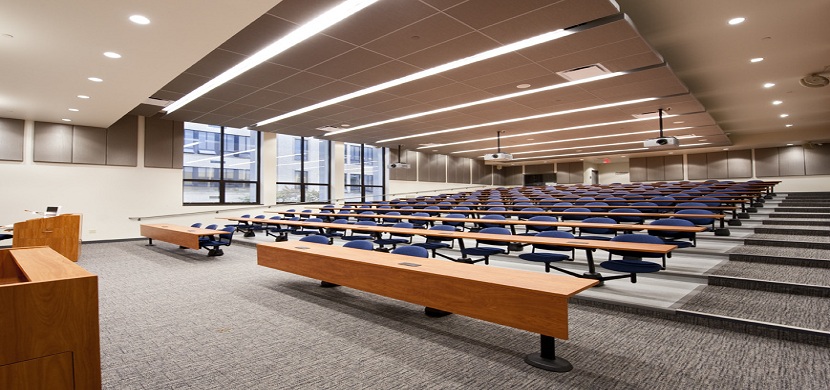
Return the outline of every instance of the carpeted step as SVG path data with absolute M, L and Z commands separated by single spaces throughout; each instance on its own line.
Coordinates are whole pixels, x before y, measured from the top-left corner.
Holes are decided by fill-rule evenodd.
M 681 307 L 678 311 L 689 311 L 761 322 L 815 330 L 826 332 L 830 331 L 830 316 L 825 315 L 830 312 L 830 299 L 823 297 L 744 289 L 710 285 L 704 288 Z
M 785 199 L 789 200 L 796 199 L 830 199 L 830 193 L 823 192 L 821 193 L 791 193 L 787 195 Z
M 802 236 L 825 236 L 830 237 L 830 229 L 819 229 L 813 228 L 808 225 L 795 225 L 789 224 L 785 225 L 768 225 L 754 228 L 754 233 L 759 234 L 795 235 Z M 829 222 L 827 226 L 830 226 Z
M 796 248 L 756 245 L 744 245 L 728 250 L 729 260 L 736 261 L 754 262 L 775 264 L 798 265 L 807 267 L 830 268 L 830 250 L 824 249 Z
M 790 213 L 830 213 L 830 207 L 777 207 L 773 209 L 775 212 Z
M 759 263 L 755 263 L 736 261 L 728 261 L 709 275 L 709 285 L 725 285 L 730 287 L 756 289 L 763 289 L 781 292 L 796 290 L 793 286 L 810 286 L 819 288 L 824 291 L 821 295 L 830 297 L 830 268 L 824 268 L 806 267 L 794 265 Z M 759 288 L 758 282 L 766 282 L 770 283 L 770 288 Z M 726 281 L 722 279 L 733 279 Z
M 745 238 L 744 243 L 746 245 L 769 246 L 776 247 L 799 248 L 830 250 L 830 236 L 810 236 L 787 234 L 768 234 L 756 233 Z
M 774 218 L 781 219 L 785 218 L 796 219 L 830 219 L 830 213 L 826 214 L 816 213 L 786 213 L 774 212 L 769 214 L 769 218 Z
M 766 219 L 760 222 L 764 225 L 773 225 L 777 226 L 781 225 L 798 226 L 809 226 L 830 227 L 830 221 L 822 219 L 802 219 L 798 220 L 794 219 L 783 219 L 779 220 L 771 219 Z

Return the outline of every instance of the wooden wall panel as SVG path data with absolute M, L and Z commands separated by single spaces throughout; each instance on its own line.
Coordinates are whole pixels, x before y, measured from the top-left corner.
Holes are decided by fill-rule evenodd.
M 654 156 L 646 158 L 646 163 L 647 181 L 661 181 L 665 180 L 664 165 L 664 160 L 663 156 Z
M 0 160 L 13 161 L 23 161 L 24 139 L 24 121 L 18 119 L 0 118 Z
M 584 170 L 584 166 L 583 162 L 570 162 L 569 165 L 570 179 L 570 183 L 584 183 L 585 179 Z
M 106 164 L 117 166 L 137 166 L 138 134 L 138 117 L 134 115 L 127 115 L 117 121 L 107 129 L 106 154 Z
M 486 165 L 483 160 L 471 160 L 472 168 L 472 182 L 475 184 L 488 185 L 492 185 L 492 166 Z
M 779 164 L 780 176 L 801 176 L 806 174 L 805 166 L 804 149 L 800 146 L 792 146 L 786 147 L 779 148 L 778 155 L 779 153 Z
M 470 172 L 471 164 L 471 159 L 462 157 L 448 156 L 447 182 L 456 183 L 471 183 L 471 176 Z
M 727 152 L 717 152 L 707 153 L 707 179 L 722 179 L 728 177 L 727 164 Z
M 648 181 L 647 176 L 647 165 L 646 158 L 629 158 L 629 180 L 632 182 L 643 182 Z
M 511 186 L 521 186 L 524 184 L 523 171 L 523 166 L 505 166 L 501 171 L 504 178 L 504 185 Z
M 745 150 L 729 151 L 727 153 L 727 170 L 728 178 L 752 178 L 752 152 L 750 148 Z
M 72 149 L 73 127 L 70 125 L 40 122 L 34 122 L 34 161 L 39 162 L 51 162 L 72 163 Z
M 688 163 L 688 175 L 689 180 L 695 180 L 708 179 L 707 164 L 707 154 L 703 153 L 698 154 L 691 154 L 687 155 Z
M 830 174 L 830 145 L 825 144 L 821 145 L 811 144 L 810 147 L 805 147 L 804 150 L 806 175 L 826 175 Z
M 780 176 L 778 148 L 763 148 L 761 149 L 755 149 L 755 173 L 756 177 L 775 177 Z
M 145 160 L 144 164 L 146 167 L 167 168 L 174 168 L 173 160 L 174 152 L 174 130 L 173 121 L 147 117 L 145 121 Z
M 184 150 L 183 152 L 184 138 L 184 122 L 178 121 L 173 121 L 172 150 L 172 168 L 177 169 L 183 169 L 183 158 Z
M 664 180 L 671 181 L 677 181 L 684 180 L 683 161 L 683 155 L 670 155 L 664 157 L 664 172 L 665 176 Z
M 94 127 L 78 126 L 73 126 L 72 153 L 72 163 L 91 164 L 97 164 L 102 165 L 106 164 L 106 153 L 107 129 Z

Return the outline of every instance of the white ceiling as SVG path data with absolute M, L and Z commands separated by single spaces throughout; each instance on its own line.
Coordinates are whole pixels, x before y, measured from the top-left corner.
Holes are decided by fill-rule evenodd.
M 422 143 L 454 142 L 494 136 L 497 129 L 506 129 L 505 151 L 519 153 L 556 147 L 599 153 L 583 157 L 619 159 L 621 153 L 601 152 L 621 146 L 596 147 L 598 139 L 518 147 L 512 145 L 560 141 L 567 137 L 607 135 L 609 143 L 656 137 L 656 122 L 522 137 L 522 133 L 627 118 L 632 114 L 671 106 L 698 135 L 709 137 L 718 150 L 724 147 L 776 146 L 789 142 L 830 140 L 830 88 L 804 88 L 797 83 L 801 77 L 830 65 L 830 25 L 822 19 L 830 10 L 828 0 L 799 0 L 796 7 L 791 2 L 746 0 L 619 0 L 619 10 L 630 18 L 637 30 L 621 20 L 517 53 L 292 118 L 261 129 L 303 135 L 323 135 L 316 128 L 324 125 L 359 124 L 516 91 L 515 85 L 526 81 L 534 87 L 563 81 L 554 71 L 599 62 L 625 72 L 645 65 L 657 67 L 604 81 L 470 109 L 333 136 L 337 140 L 373 143 L 386 138 L 643 97 L 680 94 L 656 102 L 412 139 L 380 145 L 414 149 Z M 0 52 L 0 116 L 58 123 L 65 117 L 78 125 L 106 127 L 151 97 L 175 100 L 253 51 L 336 1 L 160 1 L 91 1 L 3 0 L 0 4 L 0 36 Z M 260 67 L 166 117 L 242 127 L 278 114 L 441 63 L 535 34 L 537 30 L 573 26 L 617 11 L 610 0 L 527 0 L 506 2 L 494 0 L 382 0 L 315 39 Z M 153 20 L 149 26 L 138 26 L 126 20 L 131 14 L 142 14 Z M 655 134 L 612 138 L 623 131 L 655 130 Z M 441 153 L 472 149 L 465 144 L 434 149 Z M 748 18 L 745 24 L 730 26 L 725 22 L 736 15 Z M 104 58 L 104 51 L 119 52 L 123 59 Z M 495 140 L 473 143 L 495 150 Z M 485 153 L 481 151 L 460 154 L 470 158 Z M 775 88 L 763 89 L 763 82 L 776 82 Z M 104 79 L 103 83 L 89 82 L 90 75 Z M 765 57 L 761 63 L 749 63 L 752 57 Z M 770 104 L 776 98 L 785 102 L 777 107 Z M 76 98 L 79 93 L 91 96 L 87 101 Z M 551 153 L 525 153 L 532 157 Z M 537 26 L 542 19 L 551 25 Z

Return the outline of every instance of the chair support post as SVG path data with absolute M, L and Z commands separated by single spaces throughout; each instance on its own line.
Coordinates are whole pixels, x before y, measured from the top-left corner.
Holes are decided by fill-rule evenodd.
M 549 371 L 558 372 L 567 372 L 572 370 L 573 366 L 566 360 L 555 355 L 555 338 L 544 335 L 540 335 L 540 352 L 529 354 L 525 357 L 525 362 L 532 366 Z

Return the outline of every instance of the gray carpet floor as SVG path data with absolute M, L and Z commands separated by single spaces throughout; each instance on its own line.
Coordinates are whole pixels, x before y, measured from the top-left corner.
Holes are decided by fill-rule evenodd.
M 773 234 L 757 233 L 745 237 L 746 239 L 759 240 L 782 241 L 802 242 L 825 243 L 830 243 L 830 237 L 826 236 L 809 236 L 801 235 L 779 234 Z
M 734 261 L 730 261 L 725 263 L 711 274 L 718 276 L 725 276 L 746 278 L 790 283 L 814 285 L 821 286 L 830 287 L 830 268 L 821 268 L 753 262 Z
M 538 335 L 456 315 L 435 319 L 423 316 L 421 307 L 346 288 L 322 289 L 316 281 L 255 265 L 255 248 L 238 245 L 226 249 L 225 257 L 207 258 L 204 251 L 182 250 L 165 242 L 148 248 L 143 241 L 84 244 L 80 265 L 99 276 L 103 384 L 108 389 L 582 389 L 826 389 L 830 379 L 830 349 L 584 306 L 570 305 L 570 340 L 557 342 L 557 354 L 571 361 L 576 368 L 568 373 L 551 373 L 528 366 L 521 360 L 526 353 L 538 351 Z
M 754 245 L 744 245 L 731 249 L 726 253 L 733 254 L 737 254 L 763 256 L 771 256 L 785 258 L 801 258 L 823 260 L 830 260 L 830 250 L 823 249 L 801 248 L 796 248 Z

